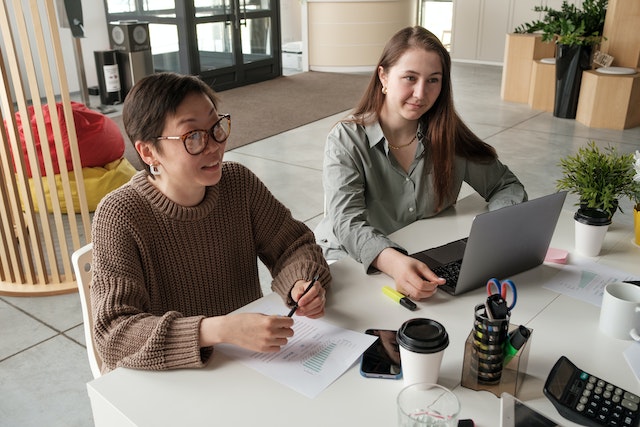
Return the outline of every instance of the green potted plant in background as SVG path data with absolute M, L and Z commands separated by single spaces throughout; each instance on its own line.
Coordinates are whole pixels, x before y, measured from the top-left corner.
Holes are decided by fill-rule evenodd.
M 564 157 L 559 161 L 563 176 L 555 182 L 557 189 L 567 191 L 578 196 L 578 202 L 579 208 L 574 216 L 576 228 L 576 250 L 583 255 L 595 256 L 599 254 L 603 240 L 613 215 L 619 209 L 619 198 L 624 197 L 634 198 L 638 187 L 634 177 L 634 154 L 620 154 L 615 147 L 610 146 L 600 149 L 593 140 L 585 146 L 580 148 L 577 153 Z
M 601 42 L 605 19 L 608 0 L 583 0 L 581 8 L 564 0 L 559 11 L 547 6 L 537 6 L 532 10 L 543 13 L 542 19 L 520 25 L 515 29 L 515 33 L 542 33 L 542 41 L 556 42 L 556 85 L 554 111 L 554 116 L 562 118 L 575 118 L 582 75 L 583 71 L 591 68 L 592 48 Z

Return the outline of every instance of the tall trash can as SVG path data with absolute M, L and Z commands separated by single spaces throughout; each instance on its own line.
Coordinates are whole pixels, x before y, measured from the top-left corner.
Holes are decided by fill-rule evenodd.
M 125 96 L 134 85 L 144 77 L 154 73 L 154 68 L 150 42 L 148 22 L 133 20 L 121 20 L 109 23 L 109 33 L 111 48 L 116 51 L 120 72 L 122 77 L 123 91 Z
M 94 57 L 96 65 L 96 71 L 98 76 L 98 80 L 101 104 L 104 105 L 113 105 L 122 103 L 124 98 L 121 81 L 121 74 L 118 63 L 117 52 L 113 50 L 105 51 L 94 51 Z

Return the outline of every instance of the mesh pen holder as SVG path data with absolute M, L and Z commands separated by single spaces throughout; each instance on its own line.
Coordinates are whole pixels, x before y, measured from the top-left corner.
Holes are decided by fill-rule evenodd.
M 500 381 L 503 366 L 504 354 L 503 346 L 508 334 L 509 320 L 509 314 L 503 319 L 489 319 L 485 314 L 485 307 L 482 303 L 475 307 L 475 315 L 473 333 L 473 340 L 472 347 L 478 363 L 474 366 L 479 382 L 487 384 L 494 384 Z
M 509 324 L 509 316 L 505 319 L 488 319 L 484 313 L 484 304 L 478 304 L 475 309 L 474 328 L 469 334 L 465 343 L 465 348 L 461 386 L 475 390 L 483 390 L 490 391 L 499 398 L 503 391 L 516 396 L 526 373 L 526 367 L 528 360 L 530 338 L 523 346 L 505 365 L 504 346 L 508 333 L 519 326 Z

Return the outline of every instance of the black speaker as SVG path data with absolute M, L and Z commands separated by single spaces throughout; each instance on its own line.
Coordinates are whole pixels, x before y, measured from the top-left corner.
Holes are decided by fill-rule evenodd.
M 117 52 L 114 50 L 106 51 L 94 51 L 94 55 L 98 77 L 101 104 L 106 105 L 111 105 L 123 103 L 123 94 Z
M 66 28 L 70 28 L 74 38 L 84 38 L 83 16 L 81 0 L 57 0 L 57 7 L 58 15 L 61 27 Z
M 137 52 L 151 49 L 149 34 L 148 22 L 133 20 L 121 21 L 109 23 L 109 36 L 112 49 L 122 52 Z

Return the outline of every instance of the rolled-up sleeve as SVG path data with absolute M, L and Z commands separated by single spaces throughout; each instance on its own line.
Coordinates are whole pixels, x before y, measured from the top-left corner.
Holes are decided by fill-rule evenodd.
M 523 185 L 508 167 L 502 163 L 497 159 L 487 163 L 482 163 L 467 161 L 463 161 L 466 163 L 464 180 L 476 190 L 489 204 L 488 206 L 489 210 L 494 210 L 526 201 L 528 197 Z
M 368 203 L 366 194 L 372 184 L 385 178 L 371 176 L 386 170 L 372 164 L 381 160 L 372 157 L 380 156 L 375 147 L 371 145 L 363 127 L 340 124 L 334 128 L 327 138 L 324 160 L 323 177 L 326 199 L 326 217 L 324 221 L 332 225 L 331 230 L 337 241 L 350 256 L 363 265 L 366 271 L 370 271 L 370 265 L 383 249 L 391 247 L 404 251 L 401 247 L 386 237 L 383 231 L 370 224 L 368 214 Z

